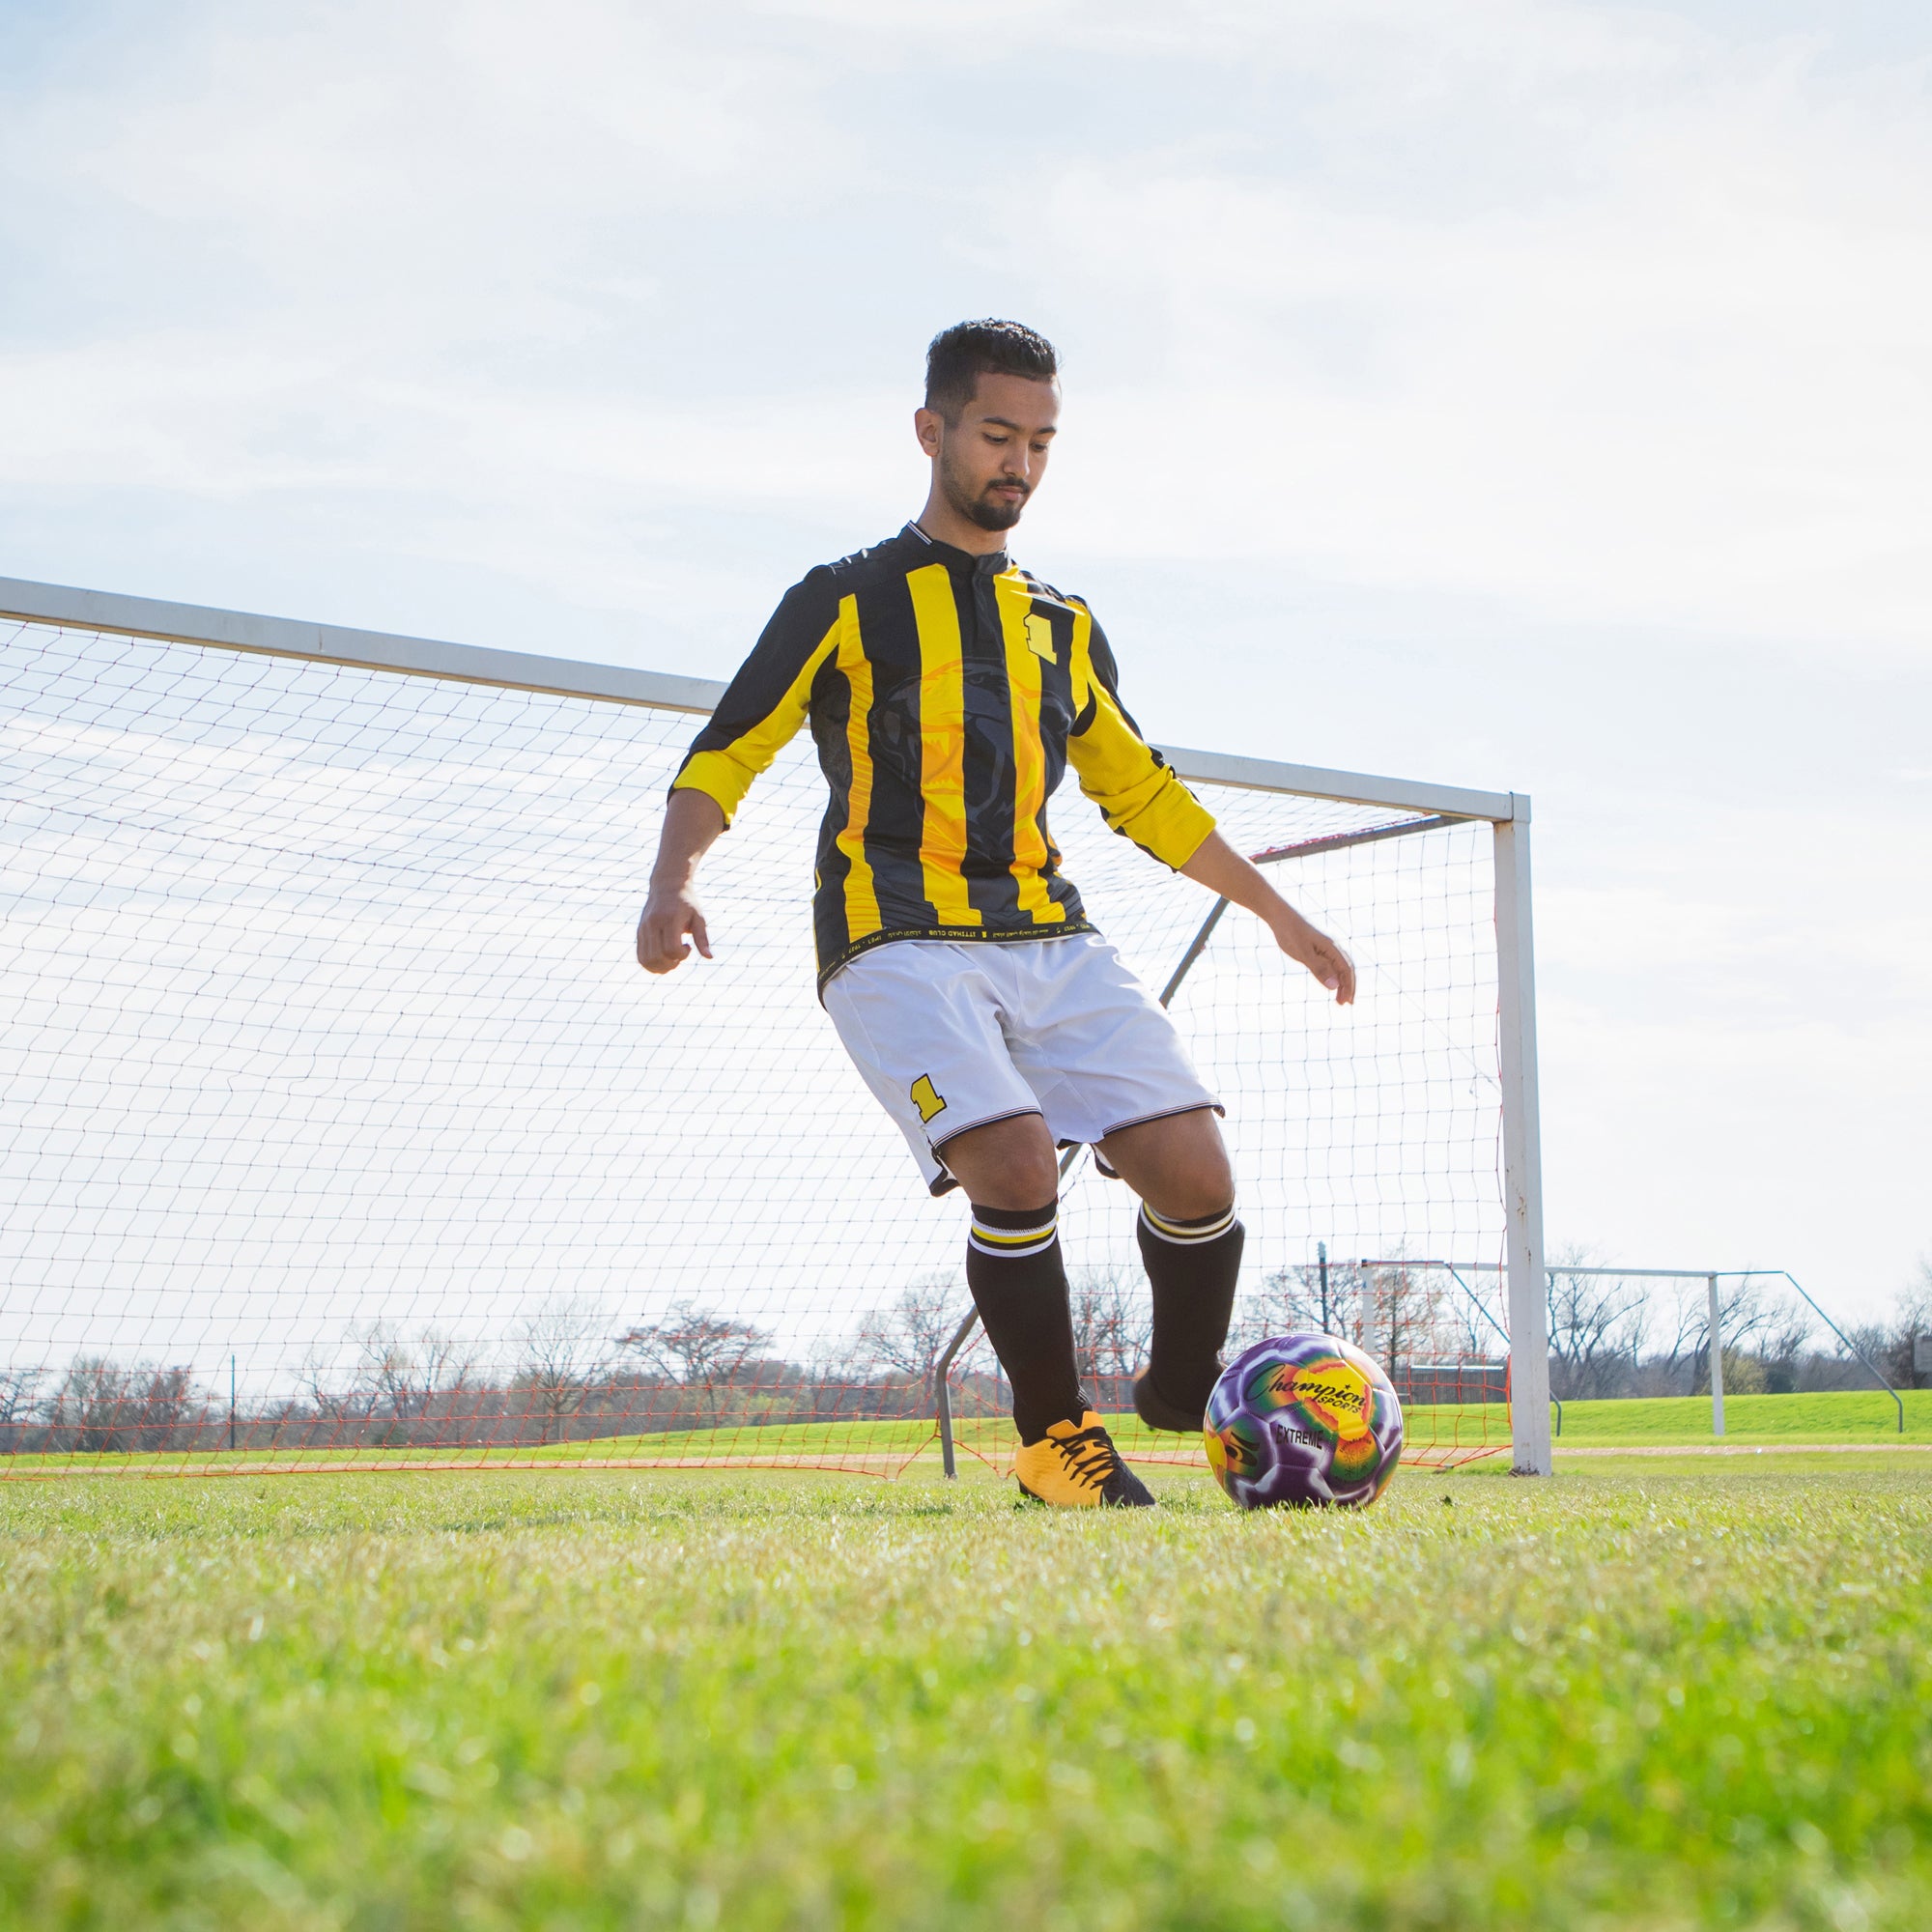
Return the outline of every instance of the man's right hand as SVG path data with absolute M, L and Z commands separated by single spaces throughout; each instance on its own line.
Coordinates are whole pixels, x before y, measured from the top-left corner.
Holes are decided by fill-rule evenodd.
M 653 890 L 645 903 L 637 931 L 637 954 L 640 965 L 651 974 L 668 974 L 690 956 L 694 944 L 698 954 L 708 959 L 712 956 L 703 911 L 690 890 Z
M 704 915 L 695 893 L 699 859 L 725 830 L 725 815 L 719 803 L 700 790 L 678 787 L 669 798 L 646 901 L 637 930 L 637 954 L 640 965 L 655 976 L 670 973 L 691 955 L 693 945 L 702 957 L 712 958 Z

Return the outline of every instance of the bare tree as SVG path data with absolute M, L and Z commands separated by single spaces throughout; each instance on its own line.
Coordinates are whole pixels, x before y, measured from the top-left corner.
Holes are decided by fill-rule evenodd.
M 1918 1387 L 1923 1376 L 1917 1368 L 1917 1345 L 1920 1338 L 1932 1336 L 1932 1259 L 1921 1258 L 1915 1277 L 1900 1293 L 1895 1323 L 1895 1346 L 1894 1379 L 1909 1387 Z
M 1638 1377 L 1632 1392 L 1640 1395 L 1683 1393 L 1696 1382 L 1698 1355 L 1708 1356 L 1708 1319 L 1705 1284 L 1680 1279 L 1666 1283 L 1661 1294 L 1654 1293 L 1645 1309 L 1638 1347 L 1640 1357 Z M 1709 1387 L 1707 1365 L 1704 1370 L 1704 1387 Z
M 381 1320 L 351 1335 L 361 1353 L 359 1379 L 375 1398 L 369 1413 L 382 1412 L 392 1418 L 395 1426 L 385 1434 L 393 1438 L 413 1439 L 422 1435 L 435 1406 L 464 1390 L 474 1368 L 474 1356 L 454 1339 L 431 1327 L 408 1339 L 393 1325 Z
M 923 1275 L 906 1287 L 890 1306 L 867 1316 L 856 1336 L 859 1357 L 873 1369 L 895 1373 L 921 1384 L 930 1384 L 940 1358 L 965 1312 L 966 1296 L 955 1276 L 946 1272 Z
M 1310 1265 L 1281 1268 L 1265 1275 L 1261 1288 L 1243 1296 L 1230 1332 L 1230 1353 L 1265 1339 L 1299 1332 L 1350 1333 L 1359 1289 L 1354 1267 L 1332 1263 L 1328 1269 L 1327 1327 L 1323 1329 L 1323 1307 L 1320 1268 Z
M 1407 1363 L 1442 1353 L 1442 1285 L 1436 1270 L 1400 1260 L 1369 1270 L 1354 1310 L 1355 1332 L 1350 1339 L 1380 1362 L 1391 1378 L 1401 1375 Z
M 150 1368 L 138 1376 L 134 1413 L 136 1439 L 142 1449 L 158 1449 L 175 1446 L 176 1432 L 198 1422 L 207 1414 L 208 1405 L 185 1367 Z
M 1547 1276 L 1547 1318 L 1553 1393 L 1562 1399 L 1605 1397 L 1620 1393 L 1636 1360 L 1645 1334 L 1648 1297 L 1642 1281 L 1600 1273 L 1591 1250 L 1573 1246 L 1560 1250 Z
M 1767 1391 L 1775 1393 L 1790 1393 L 1797 1388 L 1804 1357 L 1816 1333 L 1814 1317 L 1796 1297 L 1778 1296 L 1772 1303 L 1757 1340 L 1756 1351 L 1765 1368 Z
M 1908 1333 L 1918 1334 L 1932 1333 L 1932 1258 L 1920 1257 L 1916 1275 L 1900 1293 L 1898 1310 L 1901 1324 Z
M 1776 1305 L 1761 1283 L 1746 1276 L 1733 1282 L 1719 1281 L 1719 1297 L 1720 1331 L 1723 1344 L 1742 1352 L 1762 1338 L 1776 1320 Z
M 1851 1340 L 1894 1387 L 1916 1388 L 1927 1378 L 1915 1365 L 1918 1339 L 1932 1334 L 1932 1261 L 1921 1260 L 1917 1273 L 1898 1293 L 1890 1317 L 1849 1325 L 1847 1332 Z M 1855 1385 L 1863 1387 L 1869 1372 L 1840 1349 L 1833 1366 Z M 1816 1368 L 1820 1358 L 1814 1357 L 1811 1367 Z
M 637 1351 L 654 1373 L 700 1395 L 706 1416 L 715 1425 L 720 1410 L 721 1393 L 768 1347 L 768 1335 L 757 1327 L 705 1310 L 687 1298 L 672 1304 L 662 1321 L 633 1328 L 619 1338 L 619 1346 Z
M 47 1404 L 47 1422 L 64 1447 L 85 1454 L 131 1447 L 126 1438 L 129 1377 L 127 1371 L 103 1357 L 80 1356 L 69 1364 Z
M 46 1406 L 47 1424 L 70 1448 L 86 1453 L 163 1449 L 175 1445 L 178 1431 L 201 1421 L 208 1406 L 185 1368 L 136 1364 L 124 1367 L 102 1357 L 82 1357 L 71 1362 Z
M 1444 1286 L 1439 1313 L 1442 1331 L 1448 1341 L 1451 1357 L 1488 1361 L 1495 1359 L 1499 1350 L 1507 1353 L 1507 1341 L 1492 1319 L 1478 1286 L 1483 1277 L 1455 1276 Z
M 1082 1378 L 1121 1378 L 1132 1376 L 1145 1361 L 1151 1334 L 1151 1301 L 1133 1277 L 1120 1266 L 1091 1266 L 1073 1270 L 1069 1277 L 1069 1297 L 1076 1356 Z
M 611 1350 L 602 1318 L 594 1305 L 577 1297 L 557 1297 L 545 1303 L 522 1322 L 513 1387 L 525 1395 L 529 1408 L 540 1418 L 540 1441 L 549 1442 L 554 1433 L 560 1435 L 569 1418 L 579 1413 L 600 1385 L 610 1366 Z
M 22 1369 L 11 1368 L 0 1369 L 0 1428 L 19 1429 L 32 1419 L 38 1408 L 38 1389 L 45 1372 L 42 1367 Z
M 1758 1281 L 1747 1277 L 1719 1284 L 1719 1321 L 1726 1389 L 1735 1394 L 1764 1393 L 1772 1386 L 1766 1359 L 1768 1348 L 1781 1347 L 1792 1321 L 1787 1305 Z M 1702 1314 L 1696 1324 L 1696 1351 L 1693 1356 L 1692 1393 L 1709 1393 L 1711 1385 L 1708 1285 L 1695 1300 Z
M 298 1381 L 318 1420 L 339 1424 L 358 1422 L 367 1418 L 377 1406 L 377 1393 L 353 1376 L 341 1380 L 331 1359 L 312 1348 L 296 1373 Z

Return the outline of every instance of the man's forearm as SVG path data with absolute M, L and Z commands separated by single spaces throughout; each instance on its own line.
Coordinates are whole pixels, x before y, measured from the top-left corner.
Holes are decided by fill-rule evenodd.
M 1304 919 L 1270 884 L 1252 863 L 1232 848 L 1218 833 L 1210 833 L 1196 853 L 1179 868 L 1183 875 L 1254 913 L 1269 927 L 1283 952 L 1305 967 L 1346 1006 L 1353 1002 L 1356 971 L 1345 950 Z
M 1252 863 L 1234 849 L 1217 831 L 1210 833 L 1193 856 L 1179 868 L 1183 875 L 1253 913 L 1272 926 L 1293 909 Z
M 651 891 L 681 891 L 694 884 L 700 860 L 726 828 L 723 809 L 707 794 L 693 788 L 681 788 L 670 794 L 662 830 L 659 850 L 650 880 Z

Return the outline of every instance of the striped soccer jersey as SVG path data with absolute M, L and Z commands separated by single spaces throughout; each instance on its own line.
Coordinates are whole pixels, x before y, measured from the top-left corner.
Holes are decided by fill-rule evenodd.
M 753 780 L 808 720 L 831 794 L 818 843 L 814 917 L 819 984 L 860 952 L 900 938 L 1015 941 L 1090 930 L 1075 886 L 1060 873 L 1045 809 L 1069 761 L 1109 825 L 1174 868 L 1186 863 L 1214 823 L 1120 704 L 1113 653 L 1087 608 L 997 554 L 980 557 L 932 540 L 911 524 L 886 542 L 811 572 L 786 594 L 672 781 L 713 797 L 729 822 Z

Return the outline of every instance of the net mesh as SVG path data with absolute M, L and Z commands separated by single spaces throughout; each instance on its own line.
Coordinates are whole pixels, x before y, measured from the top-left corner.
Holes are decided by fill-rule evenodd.
M 706 867 L 716 960 L 654 980 L 634 965 L 631 935 L 668 781 L 698 721 L 686 713 L 26 623 L 0 633 L 0 727 L 7 753 L 0 1112 L 0 1444 L 8 1472 L 754 1463 L 894 1472 L 935 1450 L 933 1374 L 966 1309 L 961 1203 L 930 1199 L 815 1001 L 807 887 L 824 786 L 803 739 L 764 777 Z M 1501 1256 L 1496 1000 L 1490 827 L 1466 822 L 1337 846 L 1418 815 L 1226 785 L 1196 786 L 1234 844 L 1269 858 L 1278 884 L 1358 956 L 1361 1000 L 1343 1013 L 1238 910 L 1220 920 L 1171 1006 L 1205 1078 L 1223 1096 L 1250 1237 L 1237 1335 L 1310 1324 L 1327 1249 L 1329 1321 L 1385 1358 L 1408 1405 L 1410 1457 L 1442 1462 L 1507 1442 L 1499 1310 L 1404 1257 Z M 1081 1158 L 1066 1179 L 1062 1216 L 1085 1370 L 1103 1408 L 1121 1411 L 1149 1329 L 1130 1198 Z M 1068 795 L 1055 832 L 1095 922 L 1156 990 L 1168 982 L 1211 903 L 1112 834 Z M 999 1463 L 1013 1445 L 996 1363 L 976 1335 L 949 1372 L 962 1447 Z M 1127 1453 L 1200 1460 L 1198 1447 L 1126 1427 Z

